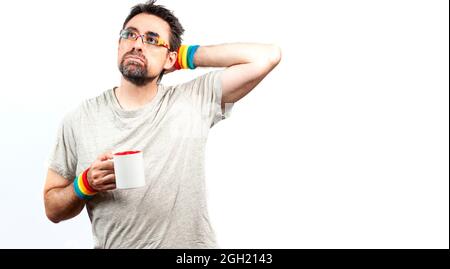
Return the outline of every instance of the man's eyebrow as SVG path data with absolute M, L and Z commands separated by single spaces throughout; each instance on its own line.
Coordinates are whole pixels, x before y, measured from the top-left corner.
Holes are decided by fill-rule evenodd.
M 159 34 L 155 32 L 149 31 L 145 33 L 147 34 L 145 35 L 156 36 L 154 37 L 159 37 Z
M 138 32 L 138 29 L 134 27 L 130 26 L 125 29 L 130 30 L 132 30 Z
M 161 36 L 157 33 L 152 31 L 148 31 L 144 34 L 157 37 L 159 37 Z M 137 32 L 139 32 L 137 28 L 130 26 L 125 29 L 130 30 Z

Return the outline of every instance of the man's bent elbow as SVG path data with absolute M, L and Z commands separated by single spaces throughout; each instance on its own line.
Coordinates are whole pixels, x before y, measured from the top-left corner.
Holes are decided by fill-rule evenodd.
M 55 223 L 59 223 L 61 220 L 57 215 L 57 214 L 50 209 L 49 208 L 48 201 L 45 201 L 44 204 L 45 208 L 45 212 L 46 216 L 51 222 Z
M 55 217 L 55 216 L 48 213 L 46 213 L 47 218 L 52 222 L 56 224 L 60 222 L 61 221 L 60 219 Z
M 281 48 L 276 45 L 269 45 L 271 46 L 269 56 L 269 61 L 271 65 L 275 67 L 277 65 L 278 65 L 281 60 L 282 56 Z
M 51 210 L 50 210 L 46 200 L 45 205 L 45 210 L 46 216 L 51 222 L 55 223 L 59 223 L 61 220 L 62 219 L 58 217 L 56 213 Z
M 44 202 L 45 212 L 48 219 L 54 223 L 58 223 L 65 220 L 70 219 L 78 215 L 83 209 L 85 204 L 83 202 L 74 200 L 67 199 L 62 199 L 61 201 L 58 197 L 48 191 L 44 196 Z
M 50 196 L 51 195 L 48 191 L 44 193 L 44 205 L 46 217 L 52 222 L 54 223 L 58 223 L 62 221 L 60 214 L 55 210 L 54 206 L 54 202 Z

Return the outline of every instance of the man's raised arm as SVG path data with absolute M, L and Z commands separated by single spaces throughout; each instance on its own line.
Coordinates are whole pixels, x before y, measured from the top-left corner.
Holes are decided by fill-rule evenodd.
M 239 100 L 251 91 L 281 60 L 281 51 L 279 47 L 273 45 L 249 43 L 235 43 L 228 44 L 205 46 L 199 47 L 194 56 L 194 64 L 198 67 L 227 67 L 222 74 L 222 107 L 226 103 L 233 103 Z

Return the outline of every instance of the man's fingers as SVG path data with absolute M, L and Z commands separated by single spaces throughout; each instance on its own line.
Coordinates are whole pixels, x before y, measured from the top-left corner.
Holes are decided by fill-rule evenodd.
M 100 170 L 109 170 L 114 171 L 114 165 L 113 161 L 103 161 L 98 165 L 97 169 Z
M 107 174 L 107 175 L 100 178 L 94 181 L 93 187 L 98 191 L 103 191 L 110 190 L 113 184 L 115 189 L 115 174 L 111 173 L 112 174 Z
M 109 174 L 105 176 L 102 179 L 101 183 L 102 185 L 106 185 L 110 184 L 115 183 L 115 174 Z
M 103 192 L 111 190 L 116 189 L 116 184 L 109 184 L 107 185 L 103 185 L 100 187 L 99 187 L 98 191 Z
M 114 170 L 100 170 L 96 171 L 96 172 L 94 176 L 96 180 L 97 178 L 97 182 L 103 182 L 103 178 L 104 178 L 109 175 L 114 174 Z
M 103 190 L 105 191 L 112 190 L 116 189 L 116 184 L 108 184 L 110 185 L 105 185 Z
M 104 191 L 111 190 L 116 188 L 115 183 L 114 164 L 112 160 L 113 156 L 112 152 L 107 152 L 98 156 L 97 159 L 90 167 L 91 168 L 88 173 L 88 180 L 94 189 L 98 191 Z

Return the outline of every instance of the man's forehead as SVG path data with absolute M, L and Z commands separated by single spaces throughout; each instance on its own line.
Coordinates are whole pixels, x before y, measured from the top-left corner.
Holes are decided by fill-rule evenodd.
M 126 24 L 125 28 L 130 28 L 137 31 L 142 34 L 150 32 L 157 33 L 161 37 L 165 39 L 169 39 L 170 27 L 167 22 L 160 18 L 156 16 L 149 14 L 142 13 L 135 16 Z

